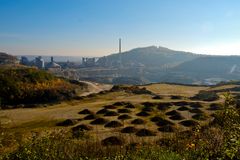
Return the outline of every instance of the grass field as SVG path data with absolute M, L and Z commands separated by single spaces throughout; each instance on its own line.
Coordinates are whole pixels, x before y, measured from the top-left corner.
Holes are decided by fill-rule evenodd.
M 61 102 L 61 103 L 45 107 L 37 108 L 24 108 L 18 109 L 0 110 L 0 115 L 1 127 L 7 132 L 14 134 L 18 134 L 22 135 L 23 139 L 33 133 L 43 134 L 60 129 L 68 130 L 71 131 L 73 127 L 81 126 L 90 127 L 86 131 L 89 138 L 94 141 L 99 140 L 99 141 L 112 136 L 120 137 L 129 143 L 138 142 L 144 142 L 153 143 L 160 138 L 165 137 L 170 137 L 174 133 L 179 133 L 188 130 L 197 125 L 203 125 L 209 123 L 212 119 L 212 114 L 220 108 L 216 107 L 211 108 L 211 106 L 221 104 L 223 100 L 220 95 L 220 100 L 210 102 L 194 100 L 189 99 L 202 90 L 217 90 L 225 88 L 233 88 L 237 85 L 221 86 L 217 88 L 213 88 L 202 86 L 191 86 L 164 84 L 151 84 L 153 85 L 141 86 L 152 92 L 155 96 L 158 95 L 162 97 L 156 100 L 152 94 L 135 94 L 123 91 L 108 92 L 100 94 L 96 94 L 84 97 L 82 100 L 76 100 Z M 93 124 L 93 121 L 99 118 L 102 118 L 107 121 L 97 125 Z M 133 124 L 134 119 L 141 119 L 145 122 L 141 124 Z M 108 108 L 105 114 L 97 114 L 98 111 L 103 109 Z M 122 133 L 125 127 L 132 127 L 128 133 Z M 63 125 L 56 125 L 64 121 L 67 120 L 71 122 Z M 142 134 L 139 133 L 143 128 L 151 133 L 145 133 L 146 131 Z M 86 109 L 89 113 L 80 114 L 78 113 Z M 118 118 L 123 115 L 128 116 L 125 120 Z M 166 122 L 167 120 L 167 124 L 161 124 L 162 120 Z M 153 120 L 154 117 L 162 118 L 160 119 Z M 120 101 L 122 103 L 115 104 Z

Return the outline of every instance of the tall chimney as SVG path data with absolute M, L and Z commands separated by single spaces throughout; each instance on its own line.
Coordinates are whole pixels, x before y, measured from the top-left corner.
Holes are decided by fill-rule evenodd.
M 119 53 L 121 53 L 121 38 L 119 38 Z

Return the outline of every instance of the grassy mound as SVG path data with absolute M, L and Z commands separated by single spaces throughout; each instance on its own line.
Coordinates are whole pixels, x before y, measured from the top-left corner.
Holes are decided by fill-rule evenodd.
M 107 105 L 103 107 L 106 109 L 116 109 L 117 107 L 113 105 Z
M 173 115 L 169 117 L 169 119 L 174 120 L 181 120 L 186 119 L 184 117 L 179 114 L 175 115 Z
M 115 128 L 123 126 L 123 124 L 118 121 L 110 121 L 112 122 L 108 122 L 105 126 L 105 127 L 110 128 Z
M 95 114 L 105 114 L 110 111 L 108 110 L 104 108 L 105 109 L 102 109 L 96 112 L 98 113 Z
M 79 112 L 77 113 L 80 114 L 93 114 L 93 112 L 87 109 L 85 109 Z
M 188 111 L 191 113 L 204 113 L 201 109 L 195 108 L 197 109 L 192 109 Z
M 180 107 L 176 110 L 181 111 L 188 111 L 190 109 L 187 107 L 183 106 L 181 107 Z
M 180 124 L 186 127 L 194 127 L 198 125 L 199 125 L 199 123 L 195 121 L 191 120 L 186 120 L 179 123 Z
M 86 116 L 82 119 L 87 120 L 92 120 L 97 118 L 97 116 L 93 114 L 91 114 Z
M 172 126 L 170 125 L 167 125 L 163 126 L 157 129 L 161 132 L 174 132 L 175 130 L 176 129 Z
M 73 132 L 78 131 L 89 131 L 93 129 L 93 127 L 89 125 L 83 124 L 81 124 L 77 126 L 72 128 L 72 130 Z
M 72 119 L 68 119 L 66 120 L 65 120 L 56 124 L 58 126 L 71 126 L 76 124 L 77 122 L 77 121 Z
M 174 125 L 174 123 L 168 120 L 162 119 L 160 120 L 155 124 L 158 126 L 172 125 Z
M 163 118 L 159 116 L 155 116 L 149 119 L 153 122 L 158 122 L 162 120 L 163 120 Z
M 171 110 L 173 111 L 166 112 L 165 116 L 166 115 L 171 116 L 180 115 L 180 113 L 175 110 Z
M 131 110 L 125 108 L 123 109 L 118 109 L 118 113 L 131 113 Z
M 146 117 L 151 115 L 147 112 L 142 111 L 136 114 L 138 116 Z
M 140 137 L 152 136 L 156 136 L 156 133 L 148 129 L 141 129 L 135 134 Z
M 209 110 L 213 111 L 220 110 L 224 107 L 222 105 L 217 103 L 214 103 L 210 105 L 208 109 Z
M 90 124 L 95 125 L 103 125 L 107 123 L 109 121 L 103 118 L 98 118 L 96 119 L 91 122 L 90 123 Z
M 130 103 L 129 103 L 124 107 L 127 108 L 132 109 L 136 107 L 132 104 Z
M 155 110 L 153 108 L 149 107 L 145 107 L 141 110 L 144 112 L 153 112 Z
M 139 130 L 137 129 L 136 128 L 132 126 L 130 126 L 123 128 L 121 131 L 121 133 L 135 133 Z
M 108 112 L 103 115 L 106 116 L 118 116 L 119 114 L 117 112 L 113 111 L 108 111 Z
M 121 138 L 114 136 L 110 137 L 109 137 L 103 140 L 102 140 L 101 144 L 104 146 L 110 146 L 119 145 L 123 145 L 124 143 L 124 142 Z
M 135 119 L 130 123 L 133 124 L 138 125 L 143 124 L 146 122 L 142 119 L 138 118 L 136 119 Z
M 199 113 L 201 114 L 196 114 L 191 117 L 196 120 L 203 121 L 207 120 L 207 116 L 203 115 L 205 114 Z
M 122 114 L 124 115 L 121 115 L 117 118 L 120 120 L 125 120 L 133 118 L 132 117 L 126 114 Z

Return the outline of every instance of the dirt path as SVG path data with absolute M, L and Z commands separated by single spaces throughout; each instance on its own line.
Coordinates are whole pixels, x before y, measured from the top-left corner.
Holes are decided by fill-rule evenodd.
M 112 87 L 112 85 L 105 84 L 101 84 L 87 81 L 79 81 L 88 85 L 88 91 L 81 94 L 79 95 L 82 96 L 86 96 L 94 93 L 98 93 L 102 91 L 110 90 Z

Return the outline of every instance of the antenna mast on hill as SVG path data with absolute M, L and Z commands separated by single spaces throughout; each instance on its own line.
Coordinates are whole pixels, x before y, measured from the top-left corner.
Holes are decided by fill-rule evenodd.
M 119 38 L 119 66 L 121 69 L 122 65 L 122 55 L 121 54 L 122 50 L 121 46 L 122 48 L 121 44 L 122 46 L 121 42 L 121 38 Z

